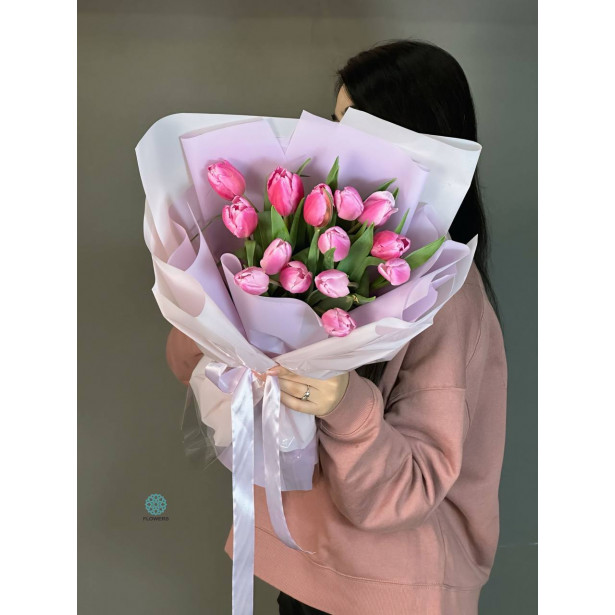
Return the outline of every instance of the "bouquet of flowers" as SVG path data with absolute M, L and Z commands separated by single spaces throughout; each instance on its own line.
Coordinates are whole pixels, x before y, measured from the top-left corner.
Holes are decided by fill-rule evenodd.
M 278 537 L 290 547 L 301 550 L 290 535 L 284 515 L 281 490 L 310 489 L 318 453 L 315 417 L 283 407 L 276 376 L 268 376 L 263 385 L 251 371 L 265 372 L 276 364 L 309 377 L 326 379 L 365 364 L 391 359 L 412 339 L 431 324 L 436 313 L 463 284 L 472 261 L 477 238 L 465 245 L 451 240 L 446 232 L 470 185 L 481 147 L 475 142 L 418 134 L 350 107 L 340 124 L 303 112 L 300 119 L 184 113 L 163 118 L 150 128 L 137 146 L 137 158 L 146 195 L 144 235 L 153 260 L 155 283 L 152 289 L 164 318 L 193 339 L 204 355 L 191 376 L 184 418 L 187 447 L 218 459 L 233 472 L 233 612 L 252 613 L 254 537 L 253 484 L 265 487 L 270 519 Z
M 403 218 L 394 230 L 377 230 L 396 212 L 395 201 L 399 189 L 387 190 L 396 179 L 392 179 L 376 188 L 364 201 L 355 187 L 347 186 L 338 190 L 339 157 L 337 157 L 324 183 L 318 183 L 306 197 L 300 173 L 311 161 L 307 159 L 295 173 L 279 166 L 268 176 L 260 213 L 244 195 L 246 184 L 243 174 L 227 160 L 213 162 L 207 168 L 207 176 L 212 189 L 229 203 L 222 208 L 221 218 L 227 229 L 236 237 L 245 239 L 244 244 L 236 253 L 244 268 L 233 276 L 233 282 L 245 292 L 254 295 L 277 297 L 294 297 L 306 302 L 320 316 L 323 327 L 329 336 L 347 336 L 358 325 L 348 312 L 353 308 L 371 302 L 389 286 L 398 286 L 410 280 L 411 271 L 426 262 L 445 241 L 443 236 L 402 258 L 411 247 L 411 240 L 401 233 L 409 211 L 405 211 Z

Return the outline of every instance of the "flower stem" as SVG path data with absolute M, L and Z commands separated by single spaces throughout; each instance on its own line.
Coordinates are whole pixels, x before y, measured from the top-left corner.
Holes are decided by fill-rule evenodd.
M 348 232 L 349 235 L 354 233 L 361 228 L 362 224 L 361 222 L 357 222 L 353 225 L 352 225 Z
M 386 286 L 389 282 L 389 281 L 382 277 L 374 281 L 370 286 L 370 288 L 374 290 L 382 288 Z
M 200 229 L 201 233 L 205 231 L 208 227 L 210 225 L 218 218 L 221 218 L 221 214 L 219 214 L 215 216 L 205 224 L 205 226 Z M 196 233 L 190 240 L 192 242 L 199 234 L 200 233 Z

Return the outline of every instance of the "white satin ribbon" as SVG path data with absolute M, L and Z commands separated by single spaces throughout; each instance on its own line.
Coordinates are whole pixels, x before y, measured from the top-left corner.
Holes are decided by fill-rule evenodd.
M 280 390 L 277 376 L 267 375 L 264 387 L 247 366 L 231 368 L 224 363 L 210 362 L 205 368 L 205 376 L 222 391 L 231 395 L 232 431 L 233 551 L 232 596 L 232 615 L 253 615 L 254 549 L 255 516 L 254 507 L 254 406 L 262 398 L 262 432 L 266 497 L 270 519 L 276 535 L 288 546 L 294 549 L 313 554 L 300 548 L 291 536 L 285 518 L 282 499 L 279 434 L 280 430 Z

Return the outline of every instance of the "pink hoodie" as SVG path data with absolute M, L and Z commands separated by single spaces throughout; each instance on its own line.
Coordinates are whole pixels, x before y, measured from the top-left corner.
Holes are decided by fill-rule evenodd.
M 387 366 L 379 387 L 351 371 L 348 389 L 337 407 L 325 418 L 316 418 L 319 429 L 319 463 L 315 468 L 312 491 L 282 492 L 284 510 L 291 535 L 302 548 L 316 553 L 311 555 L 288 548 L 276 537 L 269 518 L 264 489 L 255 485 L 255 576 L 309 605 L 333 615 L 476 615 L 480 590 L 488 579 L 495 556 L 499 533 L 498 490 L 504 450 L 507 372 L 501 328 L 488 301 L 479 272 L 473 264 L 463 288 L 437 313 L 433 325 L 409 343 Z M 173 348 L 180 346 L 169 338 L 166 355 L 172 368 L 181 360 Z M 224 550 L 232 558 L 232 526 Z

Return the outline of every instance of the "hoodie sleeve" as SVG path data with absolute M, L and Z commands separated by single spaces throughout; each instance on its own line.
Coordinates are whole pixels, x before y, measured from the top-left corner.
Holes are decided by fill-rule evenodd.
M 330 413 L 317 419 L 321 469 L 334 504 L 351 523 L 367 531 L 390 532 L 420 526 L 442 501 L 460 473 L 464 443 L 469 426 L 469 412 L 466 400 L 466 370 L 478 342 L 482 317 L 482 296 L 478 287 L 470 287 L 466 284 L 437 314 L 432 325 L 409 343 L 394 386 L 389 396 L 386 415 L 382 394 L 377 386 L 353 371 L 344 397 Z
M 166 350 L 166 359 L 169 367 L 177 379 L 185 385 L 188 386 L 193 370 L 203 355 L 196 343 L 188 336 L 175 327 L 172 327 L 167 337 Z

